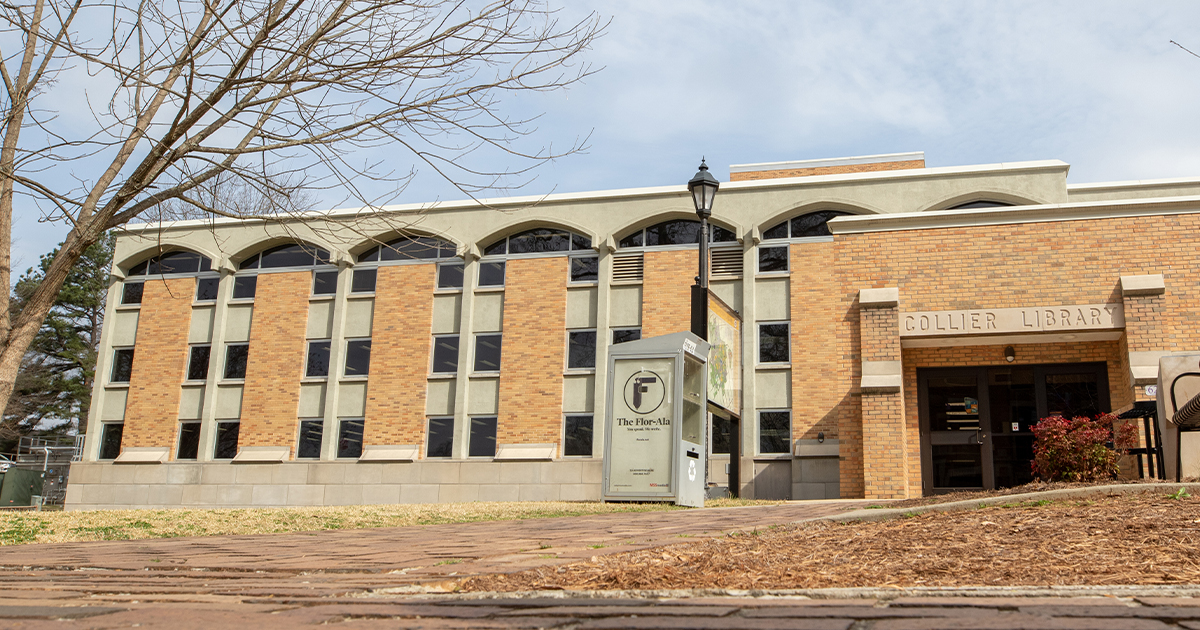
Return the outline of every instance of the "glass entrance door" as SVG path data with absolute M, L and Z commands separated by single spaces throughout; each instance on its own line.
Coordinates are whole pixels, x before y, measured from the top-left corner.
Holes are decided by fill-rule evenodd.
M 1016 486 L 1032 481 L 1033 438 L 1032 427 L 1039 419 L 1053 415 L 1074 416 L 1092 416 L 1110 410 L 1106 363 L 1082 363 L 1078 364 L 1054 365 L 976 367 L 918 370 L 919 401 L 923 480 L 926 494 L 965 490 Z

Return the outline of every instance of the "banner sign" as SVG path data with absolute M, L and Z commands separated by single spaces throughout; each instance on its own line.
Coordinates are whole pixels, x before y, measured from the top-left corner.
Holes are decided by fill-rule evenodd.
M 671 480 L 673 460 L 673 428 L 671 424 L 674 417 L 674 360 L 670 358 L 619 359 L 614 362 L 611 438 L 608 491 L 616 493 L 672 495 Z
M 742 321 L 739 314 L 710 291 L 708 295 L 708 341 L 710 345 L 708 361 L 708 398 L 710 402 L 740 417 L 741 411 L 742 375 L 741 364 L 742 355 L 741 342 L 741 333 Z

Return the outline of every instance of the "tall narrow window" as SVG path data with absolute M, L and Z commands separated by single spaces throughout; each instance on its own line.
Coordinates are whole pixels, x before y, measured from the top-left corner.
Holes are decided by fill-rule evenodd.
M 789 323 L 761 323 L 759 327 L 759 363 L 785 363 L 790 360 L 789 345 Z
M 596 333 L 593 329 L 586 331 L 568 331 L 568 356 L 567 365 L 568 369 L 594 368 L 596 355 Z
M 214 450 L 214 459 L 233 459 L 237 454 L 239 437 L 240 421 L 222 421 L 217 423 L 217 435 Z
M 345 369 L 345 376 L 366 376 L 369 372 L 371 353 L 371 339 L 352 339 L 347 342 L 347 349 Z
M 201 422 L 182 422 L 180 426 L 179 438 L 176 456 L 176 460 L 194 460 L 198 458 Z
M 476 336 L 476 342 L 474 372 L 498 372 L 500 369 L 502 334 L 482 334 Z
M 759 411 L 759 453 L 764 454 L 783 454 L 790 453 L 791 438 L 790 411 Z
M 711 449 L 711 453 L 716 454 L 729 454 L 731 451 L 731 427 L 732 423 L 729 419 L 713 414 L 712 417 Z
M 313 273 L 313 280 L 312 295 L 332 295 L 336 294 L 338 271 L 318 271 Z
M 126 383 L 130 382 L 135 351 L 133 348 L 119 348 L 114 351 L 114 356 L 110 382 L 117 383 Z
M 353 271 L 351 293 L 374 293 L 376 288 L 378 269 L 357 269 Z
M 337 449 L 337 458 L 359 458 L 362 452 L 364 425 L 364 419 L 342 419 L 339 424 L 339 431 Z
M 225 379 L 244 379 L 246 375 L 248 356 L 248 344 L 240 343 L 242 344 L 227 344 L 226 351 L 225 367 L 223 375 Z
M 486 262 L 479 265 L 479 287 L 503 286 L 505 282 L 505 262 Z
M 464 266 L 460 263 L 455 264 L 442 264 L 438 266 L 437 279 L 437 288 L 442 289 L 459 288 L 463 288 Z
M 328 377 L 329 371 L 330 347 L 332 343 L 328 340 L 309 341 L 308 348 L 305 375 L 310 378 Z
M 454 432 L 454 419 L 450 417 L 429 418 L 428 424 L 426 457 L 431 458 L 447 458 L 452 456 Z
M 219 278 L 199 278 L 197 281 L 197 288 L 195 300 L 199 302 L 210 301 L 216 301 L 218 294 L 219 282 Z
M 759 255 L 759 266 L 758 271 L 762 273 L 788 271 L 788 247 L 784 246 L 770 247 L 760 246 L 758 251 Z
M 192 346 L 189 359 L 187 378 L 189 380 L 206 380 L 208 374 L 210 359 L 211 347 L 207 345 L 201 346 Z
M 497 417 L 475 417 L 471 418 L 469 449 L 469 457 L 495 457 L 496 451 Z
M 253 299 L 256 293 L 257 275 L 238 275 L 234 280 L 233 299 Z
M 589 283 L 598 281 L 598 256 L 571 257 L 570 281 L 577 283 Z
M 126 282 L 123 286 L 121 304 L 125 305 L 134 304 L 141 304 L 144 290 L 144 282 Z
M 563 456 L 574 456 L 591 457 L 593 446 L 593 415 L 569 415 L 565 417 Z
M 102 430 L 99 457 L 102 460 L 114 460 L 120 455 L 123 430 L 123 423 L 105 423 Z
M 300 459 L 315 459 L 320 458 L 323 439 L 323 419 L 300 419 L 299 438 L 296 457 Z
M 447 335 L 443 336 L 435 336 L 433 340 L 433 358 L 432 373 L 437 374 L 456 374 L 458 369 L 459 339 L 458 335 Z

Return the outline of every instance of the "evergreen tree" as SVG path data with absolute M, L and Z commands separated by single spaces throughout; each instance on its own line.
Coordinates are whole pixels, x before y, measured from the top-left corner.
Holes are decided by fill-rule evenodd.
M 114 238 L 110 233 L 90 247 L 68 275 L 51 310 L 23 359 L 13 395 L 0 422 L 0 452 L 10 452 L 20 436 L 35 433 L 85 432 L 113 253 Z M 38 267 L 27 270 L 16 283 L 11 303 L 15 317 L 42 281 L 58 249 L 42 256 Z

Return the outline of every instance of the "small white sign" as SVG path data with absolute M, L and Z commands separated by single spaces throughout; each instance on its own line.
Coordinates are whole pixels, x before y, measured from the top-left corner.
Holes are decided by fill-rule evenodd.
M 1012 422 L 1011 427 L 1012 425 L 1012 431 L 1015 432 L 1019 432 L 1020 430 L 1020 423 L 1018 422 Z
M 1152 396 L 1157 397 L 1157 385 L 1146 385 L 1145 388 L 1145 392 L 1147 396 Z
M 697 345 L 694 340 L 686 339 L 683 342 L 683 347 L 686 352 L 693 355 L 697 355 Z

